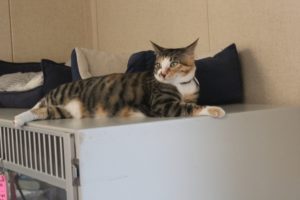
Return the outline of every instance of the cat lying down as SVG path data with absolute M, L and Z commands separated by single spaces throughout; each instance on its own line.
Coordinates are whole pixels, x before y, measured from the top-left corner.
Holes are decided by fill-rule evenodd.
M 193 116 L 207 115 L 218 118 L 224 117 L 225 113 L 222 108 L 214 106 L 201 106 L 196 104 L 199 92 L 199 85 L 195 75 L 196 67 L 194 61 L 194 51 L 198 40 L 186 47 L 173 49 L 161 47 L 154 43 L 152 44 L 156 53 L 156 60 L 154 68 L 154 72 L 148 72 L 121 74 L 112 74 L 99 77 L 94 77 L 65 84 L 51 91 L 43 98 L 31 109 L 14 117 L 14 123 L 16 127 L 21 127 L 26 123 L 34 120 L 76 118 L 107 116 L 110 117 L 116 116 L 127 117 L 139 116 L 160 117 Z

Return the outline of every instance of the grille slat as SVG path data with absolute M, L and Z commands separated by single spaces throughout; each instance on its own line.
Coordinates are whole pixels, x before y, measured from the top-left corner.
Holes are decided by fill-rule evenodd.
M 38 138 L 37 142 L 38 146 L 38 153 L 37 151 L 38 155 L 39 165 L 38 166 L 38 170 L 42 171 L 42 161 L 41 146 L 41 134 L 37 134 Z
M 46 149 L 45 134 L 43 134 L 41 139 L 42 139 L 41 143 L 42 149 L 42 160 L 43 168 L 43 172 L 47 173 L 47 158 Z
M 12 161 L 11 154 L 11 135 L 9 130 L 9 128 L 7 132 L 9 133 L 7 133 L 8 135 L 7 134 L 8 138 L 8 160 L 11 161 Z
M 25 152 L 24 150 L 25 156 L 24 155 L 25 159 L 24 165 L 27 167 L 29 167 L 29 164 L 27 163 L 29 163 L 27 151 L 28 149 L 27 150 L 28 146 L 27 148 L 28 141 L 27 138 L 28 132 L 24 132 L 24 148 Z
M 20 164 L 23 166 L 25 166 L 24 163 L 24 146 L 23 148 L 24 141 L 23 132 L 22 130 L 19 136 L 20 136 L 20 150 L 21 148 L 20 155 L 21 160 Z
M 52 142 L 52 137 L 54 136 L 48 136 L 48 143 L 47 141 L 48 145 L 49 149 L 48 147 L 49 151 L 49 164 L 50 162 L 49 170 L 49 174 L 53 175 L 52 167 L 53 169 L 52 165 L 53 167 L 52 156 L 52 147 L 53 149 Z
M 34 151 L 33 149 L 34 161 L 34 169 L 37 169 L 37 152 L 36 137 L 36 133 L 33 133 L 33 143 Z
M 29 151 L 29 167 L 32 168 L 33 168 L 33 164 L 32 151 Z M 31 131 L 28 135 L 28 139 L 29 147 L 32 147 L 31 140 L 32 142 L 32 138 L 31 135 L 32 137 L 32 132 Z
M 56 161 L 58 161 L 57 146 L 57 140 L 58 142 L 57 137 L 54 136 L 54 160 L 55 172 L 54 170 L 55 173 L 54 174 L 57 178 L 58 176 L 58 162 Z
M 12 161 L 15 161 L 15 152 L 16 154 L 15 149 L 15 145 L 16 147 L 15 140 L 15 131 L 14 130 L 10 130 L 10 134 L 12 138 L 12 144 L 11 142 L 12 148 Z
M 59 141 L 61 142 L 59 142 L 60 146 L 60 164 L 63 165 L 64 165 L 63 150 L 63 141 L 61 137 Z M 64 177 L 65 177 L 65 173 L 63 168 L 61 168 L 61 176 Z

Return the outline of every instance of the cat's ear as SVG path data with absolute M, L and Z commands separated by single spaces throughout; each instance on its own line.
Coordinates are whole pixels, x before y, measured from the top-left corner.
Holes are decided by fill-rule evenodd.
M 166 49 L 158 45 L 151 41 L 150 41 L 152 45 L 154 50 L 156 53 L 160 53 Z
M 191 44 L 184 48 L 185 49 L 185 53 L 189 55 L 194 55 L 195 48 L 197 45 L 199 38 L 197 39 Z

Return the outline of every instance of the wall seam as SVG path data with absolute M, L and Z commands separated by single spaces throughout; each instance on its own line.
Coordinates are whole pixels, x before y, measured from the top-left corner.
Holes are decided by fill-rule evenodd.
M 96 29 L 96 32 L 97 34 L 95 39 L 97 44 L 96 46 L 99 51 L 99 45 L 100 47 L 99 42 L 99 38 L 98 40 L 99 34 L 98 19 L 98 0 L 94 0 L 95 2 L 95 7 L 94 11 L 95 9 L 95 13 L 96 19 L 94 21 L 95 24 L 94 25 Z
M 12 24 L 11 5 L 11 0 L 7 0 L 8 2 L 8 7 L 9 23 L 10 36 L 11 52 L 11 57 L 13 63 L 14 61 L 14 46 L 13 37 Z
M 84 39 L 84 43 L 80 45 L 82 45 L 87 48 L 88 46 L 88 33 L 85 33 L 88 32 L 89 32 L 88 24 L 87 19 L 88 21 L 88 6 L 86 6 L 86 2 L 84 1 L 80 1 L 82 6 L 82 14 L 83 22 L 85 27 L 86 32 L 85 31 L 82 32 L 83 36 L 82 36 Z M 88 5 L 90 5 L 89 3 Z
M 210 28 L 209 11 L 209 5 L 208 1 L 210 0 L 206 0 L 206 7 L 207 13 L 206 11 L 207 17 L 207 28 L 208 40 L 209 52 L 211 52 L 211 38 L 210 31 L 211 33 Z

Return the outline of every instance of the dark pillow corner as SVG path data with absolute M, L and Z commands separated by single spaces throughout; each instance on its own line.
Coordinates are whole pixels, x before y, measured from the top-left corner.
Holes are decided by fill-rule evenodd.
M 20 62 L 18 63 L 1 60 L 0 61 L 0 76 L 6 74 L 18 72 L 37 72 L 41 71 L 40 63 L 38 62 Z
M 76 51 L 74 48 L 71 53 L 71 66 L 72 80 L 74 81 L 83 79 L 82 78 L 80 74 L 78 65 L 77 60 L 77 56 Z
M 146 51 L 137 52 L 131 55 L 128 61 L 128 63 L 126 73 L 137 72 L 141 72 L 146 71 L 153 70 L 153 68 L 155 60 L 155 56 L 154 51 L 150 50 Z
M 50 91 L 62 84 L 67 83 L 72 81 L 72 77 L 71 68 L 61 63 L 57 63 L 51 60 L 46 59 L 42 59 L 41 62 L 41 66 L 43 73 L 44 76 L 43 93 L 46 94 Z

